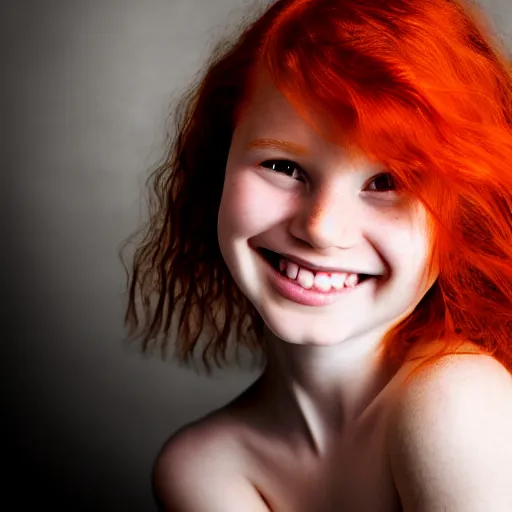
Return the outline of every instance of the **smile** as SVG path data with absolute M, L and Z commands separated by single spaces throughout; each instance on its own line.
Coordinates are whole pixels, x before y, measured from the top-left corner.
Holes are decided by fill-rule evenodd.
M 286 298 L 300 304 L 314 306 L 322 306 L 331 304 L 349 293 L 354 291 L 373 281 L 377 276 L 344 272 L 328 272 L 316 271 L 303 267 L 279 254 L 267 249 L 260 248 L 256 251 L 266 264 L 271 282 L 280 294 Z

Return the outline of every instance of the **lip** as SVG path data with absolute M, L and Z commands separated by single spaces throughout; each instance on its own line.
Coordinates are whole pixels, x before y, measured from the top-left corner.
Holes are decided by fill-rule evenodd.
M 352 288 L 350 287 L 345 287 L 340 290 L 332 290 L 328 292 L 323 292 L 311 289 L 306 289 L 281 274 L 260 254 L 256 251 L 257 256 L 263 263 L 270 281 L 278 293 L 285 298 L 294 302 L 302 305 L 319 307 L 333 304 L 348 294 L 356 293 L 370 282 L 376 278 L 370 278 Z

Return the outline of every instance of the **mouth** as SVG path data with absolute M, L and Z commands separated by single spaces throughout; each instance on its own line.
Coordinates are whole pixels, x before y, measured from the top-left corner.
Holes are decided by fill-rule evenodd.
M 280 268 L 280 261 L 285 257 L 275 252 L 265 248 L 259 247 L 257 251 L 276 271 L 282 274 L 283 273 Z M 380 276 L 362 273 L 358 273 L 358 283 L 360 284 L 365 281 L 372 278 L 377 278 Z
M 295 264 L 290 267 L 292 261 L 280 254 L 265 248 L 256 248 L 256 252 L 268 269 L 268 278 L 274 290 L 282 297 L 297 304 L 313 307 L 319 307 L 330 306 L 346 297 L 357 297 L 364 290 L 373 282 L 373 275 L 342 272 L 315 271 Z

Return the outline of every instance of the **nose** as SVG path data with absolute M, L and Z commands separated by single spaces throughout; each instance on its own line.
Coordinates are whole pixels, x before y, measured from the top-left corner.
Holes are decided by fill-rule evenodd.
M 295 214 L 290 224 L 291 235 L 318 249 L 325 249 L 333 247 L 342 248 L 349 248 L 355 246 L 360 240 L 362 231 L 361 226 L 362 214 L 357 204 L 357 197 L 351 197 L 345 192 L 326 187 L 299 200 Z

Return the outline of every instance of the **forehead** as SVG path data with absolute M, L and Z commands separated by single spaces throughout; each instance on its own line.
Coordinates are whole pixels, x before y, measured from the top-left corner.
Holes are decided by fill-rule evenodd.
M 263 72 L 259 72 L 254 78 L 250 87 L 247 92 L 245 100 L 242 105 L 239 118 L 237 124 L 243 125 L 255 130 L 265 127 L 275 129 L 292 124 L 296 126 L 299 131 L 307 131 L 313 129 L 307 125 L 284 95 L 274 86 L 267 73 Z

